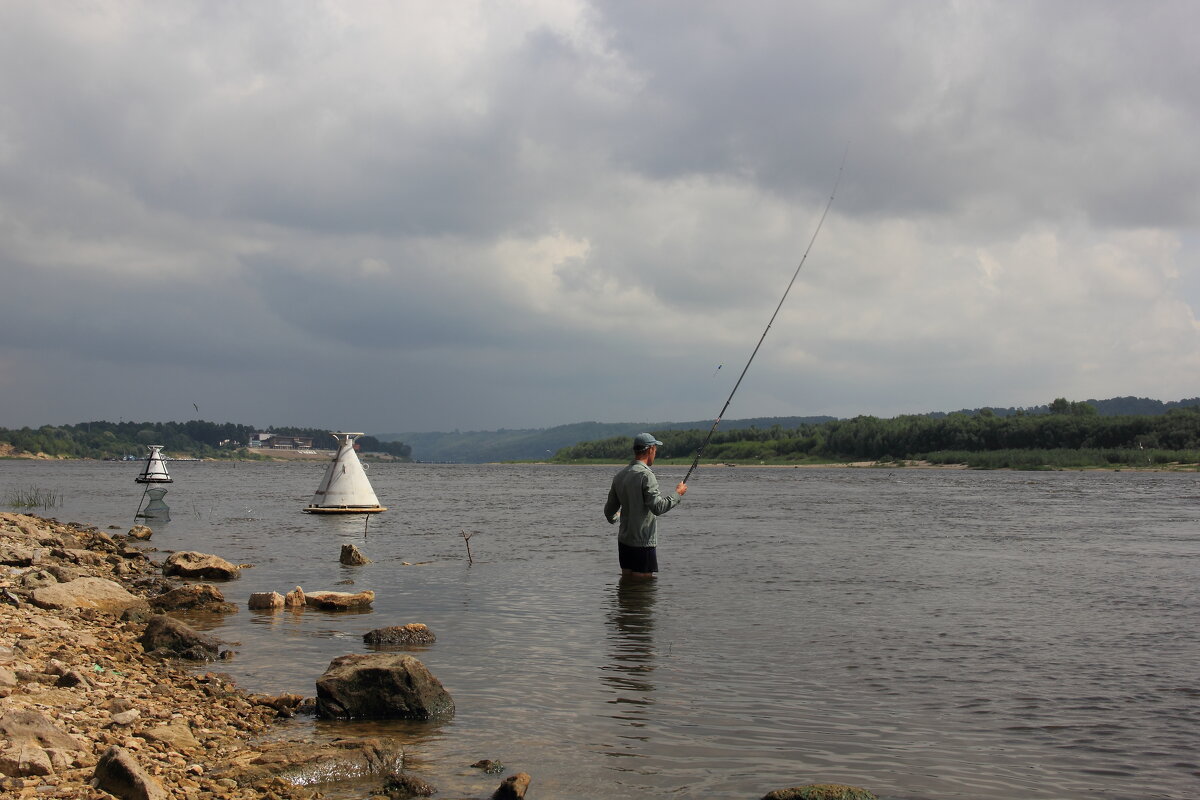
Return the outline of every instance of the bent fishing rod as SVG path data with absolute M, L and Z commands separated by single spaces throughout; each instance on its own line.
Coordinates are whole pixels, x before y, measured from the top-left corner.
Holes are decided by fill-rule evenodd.
M 721 410 L 696 453 L 692 463 L 682 482 L 686 484 L 691 475 L 697 468 L 703 452 L 715 432 L 755 357 L 773 324 L 805 262 L 834 200 L 842 175 L 848 148 L 839 167 L 833 189 L 808 245 L 776 308 Z

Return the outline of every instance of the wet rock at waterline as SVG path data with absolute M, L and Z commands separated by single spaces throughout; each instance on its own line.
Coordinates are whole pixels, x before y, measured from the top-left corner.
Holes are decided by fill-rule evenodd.
M 522 800 L 527 792 L 532 779 L 528 773 L 520 772 L 505 778 L 492 796 L 493 800 Z
M 418 659 L 404 654 L 371 653 L 346 655 L 333 660 L 326 671 L 317 681 L 317 716 L 325 718 L 350 719 L 431 719 L 449 717 L 454 711 L 453 700 L 443 686 Z
M 239 577 L 241 567 L 216 556 L 192 551 L 182 551 L 171 554 L 164 563 L 163 575 L 210 580 L 231 580 Z
M 382 789 L 382 796 L 392 800 L 405 800 L 416 797 L 428 797 L 434 795 L 437 791 L 436 787 L 410 774 L 401 772 L 392 774 L 384 781 Z
M 219 641 L 196 631 L 183 622 L 164 615 L 158 615 L 151 618 L 146 625 L 146 629 L 139 640 L 146 652 L 167 657 L 177 657 L 192 660 L 210 660 L 218 657 Z
M 305 594 L 302 588 L 298 586 L 286 594 L 284 599 L 286 608 L 301 608 L 305 606 Z
M 273 779 L 282 779 L 298 785 L 313 786 L 331 785 L 341 781 L 357 781 L 375 776 L 387 776 L 404 769 L 404 752 L 392 741 L 376 738 L 339 738 L 329 742 L 262 742 L 249 760 L 235 760 L 228 766 L 212 770 L 210 776 L 219 780 L 230 780 L 242 785 Z
M 150 527 L 143 525 L 134 525 L 128 532 L 129 538 L 141 541 L 149 540 L 152 536 L 153 532 Z
M 161 611 L 196 610 L 224 613 L 229 613 L 238 610 L 234 604 L 226 602 L 223 593 L 216 587 L 210 584 L 194 584 L 176 588 L 151 598 L 149 602 L 154 609 Z
M 305 606 L 330 611 L 362 609 L 369 609 L 373 603 L 375 596 L 373 591 L 369 590 L 355 593 L 326 591 L 322 592 L 304 593 Z
M 133 545 L 127 543 L 121 545 L 118 550 L 118 555 L 126 559 L 141 559 L 145 560 L 149 558 L 141 549 Z
M 808 784 L 769 792 L 761 800 L 878 800 L 877 796 L 866 790 L 858 787 L 836 784 Z
M 285 604 L 285 600 L 284 596 L 274 591 L 268 592 L 260 592 L 252 593 L 248 599 L 248 608 L 252 610 L 264 610 L 271 611 L 283 609 Z
M 421 623 L 412 623 L 400 626 L 392 626 L 375 629 L 363 635 L 364 643 L 372 645 L 393 645 L 432 644 L 435 640 L 435 635 L 427 626 Z
M 372 562 L 353 543 L 342 544 L 339 560 L 341 564 L 351 566 L 365 565 Z
M 257 705 L 265 706 L 275 709 L 279 717 L 288 718 L 293 717 L 298 713 L 302 712 L 311 714 L 315 712 L 315 698 L 308 698 L 295 694 L 284 694 L 272 696 L 256 694 L 248 696 L 249 700 Z

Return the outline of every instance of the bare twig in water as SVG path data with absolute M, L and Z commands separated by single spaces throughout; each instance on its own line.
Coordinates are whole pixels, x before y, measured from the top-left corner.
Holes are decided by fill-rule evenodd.
M 474 564 L 469 542 L 471 537 L 475 534 L 473 532 L 469 533 L 465 529 L 461 529 L 461 534 L 466 544 L 468 555 L 469 564 Z

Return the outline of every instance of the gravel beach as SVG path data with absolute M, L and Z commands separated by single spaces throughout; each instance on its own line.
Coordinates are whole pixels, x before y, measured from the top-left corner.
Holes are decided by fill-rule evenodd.
M 223 604 L 219 589 L 189 585 L 165 580 L 150 544 L 131 535 L 22 514 L 0 512 L 0 794 L 16 798 L 265 798 L 320 798 L 313 775 L 364 779 L 377 774 L 379 786 L 402 769 L 403 755 L 381 741 L 365 739 L 320 743 L 279 740 L 259 741 L 279 719 L 304 710 L 311 698 L 249 696 L 218 672 L 222 651 L 210 665 L 187 660 L 161 647 L 147 653 L 147 623 L 159 616 L 165 605 L 198 602 Z

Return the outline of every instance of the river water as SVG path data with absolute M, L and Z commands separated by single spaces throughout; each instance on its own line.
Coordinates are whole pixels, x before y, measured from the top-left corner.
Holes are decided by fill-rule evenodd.
M 890 800 L 1194 798 L 1200 795 L 1200 475 L 1173 473 L 701 468 L 683 505 L 661 520 L 660 578 L 631 586 L 617 580 L 614 532 L 600 514 L 612 468 L 493 465 L 373 465 L 369 477 L 388 512 L 374 517 L 333 518 L 301 514 L 323 474 L 324 463 L 173 463 L 169 523 L 156 525 L 152 544 L 161 550 L 197 549 L 254 566 L 221 589 L 241 610 L 218 620 L 198 620 L 238 653 L 218 666 L 251 692 L 315 694 L 315 679 L 337 655 L 366 651 L 360 636 L 372 628 L 423 621 L 438 639 L 415 653 L 452 693 L 458 713 L 444 723 L 289 723 L 288 734 L 333 735 L 350 730 L 394 737 L 404 743 L 411 769 L 450 796 L 482 796 L 499 781 L 468 766 L 487 757 L 533 775 L 538 798 L 757 798 L 769 790 L 813 781 L 859 784 Z M 0 501 L 15 488 L 57 489 L 64 503 L 42 515 L 127 530 L 141 498 L 136 463 L 0 461 Z M 289 591 L 298 584 L 306 590 L 376 591 L 371 613 L 249 612 L 245 601 L 252 591 Z M 359 568 L 338 564 L 339 546 L 350 541 L 374 561 Z M 663 486 L 679 481 L 681 468 L 657 469 Z M 461 531 L 470 531 L 471 564 Z

